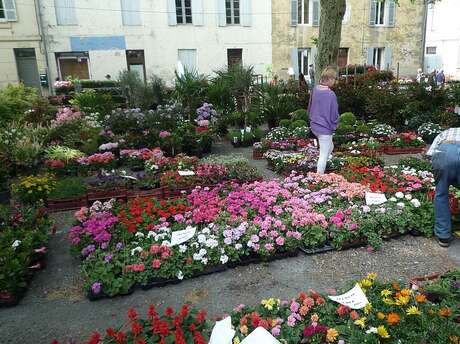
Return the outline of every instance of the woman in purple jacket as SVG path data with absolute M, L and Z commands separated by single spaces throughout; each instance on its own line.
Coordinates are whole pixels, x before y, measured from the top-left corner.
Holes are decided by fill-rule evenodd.
M 335 94 L 330 88 L 335 84 L 336 78 L 336 70 L 328 66 L 321 75 L 320 84 L 313 89 L 312 94 L 311 102 L 309 106 L 310 124 L 313 134 L 318 138 L 320 149 L 320 153 L 317 165 L 317 173 L 323 174 L 325 172 L 327 161 L 334 148 L 332 137 L 338 125 L 339 118 L 337 98 Z

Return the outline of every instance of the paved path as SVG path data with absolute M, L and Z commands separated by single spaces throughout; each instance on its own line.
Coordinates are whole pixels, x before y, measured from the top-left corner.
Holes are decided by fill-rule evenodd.
M 240 303 L 253 304 L 267 297 L 291 298 L 300 291 L 312 288 L 320 290 L 331 287 L 339 287 L 351 279 L 360 277 L 369 272 L 377 272 L 382 279 L 406 281 L 413 276 L 445 271 L 460 265 L 460 240 L 456 241 L 450 249 L 441 249 L 433 239 L 405 237 L 387 242 L 379 252 L 370 253 L 363 249 L 334 252 L 313 256 L 300 255 L 296 257 L 274 262 L 240 267 L 217 274 L 185 281 L 180 284 L 146 291 L 139 290 L 129 296 L 91 302 L 86 299 L 81 290 L 82 283 L 79 277 L 79 261 L 70 256 L 66 234 L 72 223 L 72 213 L 63 213 L 54 215 L 59 230 L 50 240 L 48 267 L 36 275 L 26 296 L 16 308 L 0 309 L 0 343 L 45 344 L 56 338 L 64 342 L 72 338 L 80 341 L 87 337 L 95 330 L 103 331 L 107 327 L 120 325 L 126 318 L 126 312 L 131 306 L 145 313 L 150 302 L 162 308 L 171 305 L 177 308 L 184 302 L 191 302 L 197 306 L 207 309 L 212 316 L 220 314 L 225 310 L 230 310 Z M 273 173 L 265 168 L 265 161 L 251 161 L 267 177 L 274 177 Z M 225 145 L 218 145 L 215 150 L 224 153 L 233 152 L 233 148 Z M 251 148 L 234 150 L 250 157 Z

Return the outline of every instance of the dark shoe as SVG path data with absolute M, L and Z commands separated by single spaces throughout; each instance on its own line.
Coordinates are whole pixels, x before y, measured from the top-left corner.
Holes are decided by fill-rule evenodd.
M 442 247 L 449 247 L 450 245 L 451 240 L 452 242 L 452 237 L 451 237 L 447 239 L 444 239 L 438 238 L 438 244 Z
M 415 237 L 418 237 L 422 235 L 422 234 L 419 230 L 415 229 L 411 230 L 410 229 L 410 234 Z

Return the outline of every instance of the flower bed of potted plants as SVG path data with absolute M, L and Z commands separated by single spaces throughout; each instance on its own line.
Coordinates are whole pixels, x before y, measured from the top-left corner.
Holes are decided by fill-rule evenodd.
M 424 343 L 427 338 L 432 338 L 432 343 L 458 344 L 460 329 L 460 325 L 456 320 L 460 305 L 458 294 L 458 270 L 443 276 L 436 286 L 440 290 L 454 296 L 431 302 L 424 292 L 395 282 L 379 282 L 374 272 L 355 282 L 349 281 L 342 290 L 328 289 L 327 294 L 311 290 L 303 292 L 292 298 L 268 298 L 255 305 L 240 304 L 222 317 L 230 316 L 231 324 L 236 333 L 229 340 L 233 343 L 240 343 L 256 329 L 262 327 L 281 343 L 291 344 L 306 343 Z M 154 343 L 168 342 L 185 343 L 184 338 L 190 338 L 188 342 L 197 344 L 208 343 L 214 323 L 206 319 L 206 311 L 198 311 L 186 304 L 176 314 L 170 306 L 161 315 L 154 305 L 150 305 L 147 315 L 144 319 L 133 309 L 129 309 L 127 322 L 116 329 L 108 328 L 103 336 L 96 331 L 87 342 L 92 344 L 113 342 Z M 347 291 L 357 283 L 369 302 L 359 309 L 352 309 L 329 299 L 328 295 L 338 295 Z M 51 344 L 60 344 L 56 339 Z
M 392 135 L 389 140 L 385 142 L 385 153 L 390 155 L 399 154 L 415 154 L 423 152 L 425 149 L 425 144 L 424 140 L 415 133 L 407 132 L 403 133 Z
M 46 252 L 46 247 L 51 223 L 43 210 L 32 207 L 21 207 L 17 205 L 11 207 L 0 206 L 0 210 L 0 282 L 0 306 L 13 306 L 17 304 L 25 293 L 28 285 L 32 278 L 35 272 L 41 270 L 44 266 L 44 259 Z
M 248 261 L 268 260 L 284 255 L 295 254 L 299 248 L 314 249 L 330 246 L 339 249 L 358 244 L 364 244 L 379 248 L 386 237 L 394 234 L 394 227 L 403 235 L 415 227 L 429 237 L 432 233 L 433 204 L 425 196 L 428 181 L 412 177 L 403 180 L 397 188 L 388 189 L 386 193 L 389 200 L 385 205 L 367 206 L 364 200 L 365 192 L 370 190 L 369 186 L 347 181 L 344 177 L 332 174 L 322 175 L 311 173 L 305 176 L 294 173 L 282 181 L 268 181 L 240 184 L 230 182 L 217 184 L 213 187 L 198 186 L 188 195 L 178 195 L 176 199 L 165 200 L 147 199 L 135 199 L 126 203 L 112 203 L 107 206 L 99 203 L 98 208 L 83 209 L 77 213 L 78 222 L 71 231 L 70 238 L 74 252 L 86 258 L 81 264 L 86 290 L 91 290 L 111 296 L 127 292 L 136 286 L 151 285 L 154 281 L 179 280 L 192 277 L 231 265 L 244 264 Z M 183 242 L 177 243 L 174 238 L 178 232 L 187 237 Z

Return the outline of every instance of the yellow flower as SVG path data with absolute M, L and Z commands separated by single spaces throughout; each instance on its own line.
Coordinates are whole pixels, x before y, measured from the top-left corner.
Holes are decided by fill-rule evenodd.
M 364 312 L 365 314 L 369 314 L 371 312 L 372 308 L 372 305 L 373 304 L 369 303 L 364 307 Z
M 406 314 L 409 315 L 420 315 L 421 313 L 419 309 L 415 306 L 413 306 L 409 307 L 406 311 Z
M 387 297 L 393 294 L 392 293 L 390 290 L 386 289 L 385 289 L 381 291 L 381 296 L 383 297 Z
M 329 343 L 335 342 L 339 335 L 338 331 L 337 330 L 333 328 L 330 328 L 327 330 L 326 341 Z
M 426 301 L 426 296 L 422 294 L 417 294 L 415 297 L 416 302 L 421 303 L 425 303 Z
M 396 301 L 396 305 L 398 305 L 403 306 L 401 305 L 406 305 L 408 304 L 410 300 L 410 296 L 405 296 L 401 295 L 397 297 Z
M 361 327 L 363 329 L 364 329 L 366 325 L 365 326 L 366 317 L 362 317 L 359 319 L 355 320 L 354 324 Z
M 385 298 L 384 297 L 383 302 L 389 305 L 393 305 L 396 303 L 392 300 L 394 299 L 389 298 Z
M 379 312 L 377 313 L 377 317 L 380 321 L 381 320 L 385 319 L 385 314 L 381 312 Z
M 367 278 L 371 280 L 375 280 L 377 278 L 377 274 L 375 273 L 369 273 L 367 276 Z
M 401 295 L 404 296 L 410 296 L 412 293 L 413 292 L 409 289 L 405 289 L 401 290 Z
M 363 288 L 370 288 L 373 284 L 372 280 L 366 278 L 361 281 L 360 286 Z
M 233 344 L 240 344 L 240 340 L 239 337 L 235 337 L 233 340 Z
M 262 300 L 261 303 L 267 310 L 273 310 L 273 306 L 276 304 L 276 300 L 272 298 L 271 298 L 267 300 Z
M 383 325 L 377 328 L 377 332 L 380 337 L 384 338 L 388 338 L 390 337 L 387 330 L 386 329 Z

